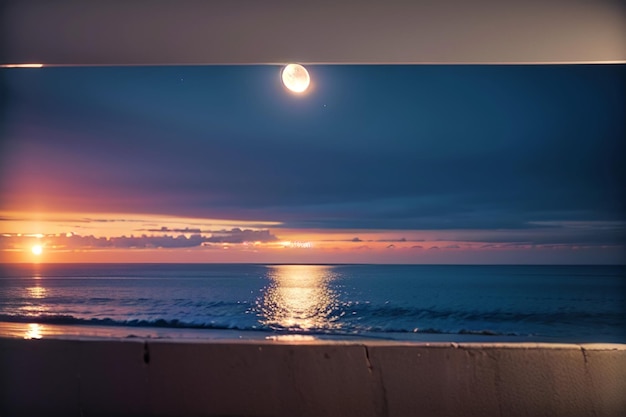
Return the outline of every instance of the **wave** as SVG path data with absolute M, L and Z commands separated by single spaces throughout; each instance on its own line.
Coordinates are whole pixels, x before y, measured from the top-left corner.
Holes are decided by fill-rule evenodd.
M 36 316 L 0 314 L 0 322 L 23 323 L 33 323 L 54 325 L 105 326 L 140 328 L 184 329 L 195 330 L 227 330 L 250 331 L 266 331 L 282 334 L 302 334 L 349 337 L 362 336 L 375 337 L 387 334 L 436 334 L 498 336 L 533 336 L 535 335 L 509 332 L 505 333 L 487 329 L 442 329 L 434 328 L 414 329 L 371 327 L 358 327 L 337 329 L 317 328 L 310 329 L 295 327 L 284 327 L 275 325 L 241 326 L 233 324 L 188 322 L 175 319 L 166 319 L 162 318 L 151 320 L 140 319 L 120 320 L 109 318 L 81 318 L 70 315 L 40 315 Z
M 140 319 L 118 320 L 110 318 L 79 318 L 69 315 L 42 315 L 36 316 L 14 315 L 0 315 L 0 322 L 25 323 L 32 323 L 56 325 L 87 325 L 108 326 L 131 327 L 153 327 L 179 329 L 215 329 L 224 330 L 228 329 L 243 330 L 257 330 L 253 328 L 241 328 L 237 326 L 229 325 L 223 325 L 212 323 L 203 323 L 187 322 L 176 319 L 158 319 L 150 320 Z
M 513 323 L 555 324 L 584 322 L 589 320 L 613 323 L 623 323 L 623 316 L 622 312 L 596 310 L 592 312 L 583 310 L 553 311 L 508 311 L 499 309 L 485 310 L 448 309 L 428 307 L 424 308 L 395 306 L 377 306 L 360 304 L 346 307 L 345 311 L 353 311 L 356 318 L 365 317 L 369 320 L 376 319 L 386 321 L 400 319 L 427 320 L 450 320 L 457 323 L 468 322 Z M 349 320 L 350 315 L 345 318 Z

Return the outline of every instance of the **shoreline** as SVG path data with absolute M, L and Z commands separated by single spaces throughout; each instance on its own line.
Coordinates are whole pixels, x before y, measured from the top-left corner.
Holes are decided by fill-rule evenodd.
M 626 413 L 626 379 L 626 344 L 488 343 L 440 343 L 376 340 L 337 341 L 304 339 L 246 340 L 219 339 L 195 340 L 136 338 L 113 339 L 97 338 L 55 338 L 29 339 L 0 337 L 0 414 L 14 416 L 85 415 L 138 416 L 152 415 L 167 416 L 189 415 L 208 416 L 292 416 L 296 415 L 389 416 L 499 415 L 616 416 Z
M 329 342 L 372 342 L 381 341 L 415 343 L 542 343 L 556 344 L 626 343 L 622 340 L 584 341 L 571 338 L 535 336 L 499 335 L 480 334 L 480 332 L 472 333 L 368 333 L 353 334 L 349 333 L 319 333 L 274 331 L 266 329 L 251 330 L 229 329 L 199 329 L 140 326 L 118 326 L 39 323 L 34 317 L 32 322 L 0 322 L 0 338 L 46 339 L 107 340 L 139 339 L 183 341 L 187 342 L 225 340 L 250 340 L 254 341 L 265 340 L 317 340 Z

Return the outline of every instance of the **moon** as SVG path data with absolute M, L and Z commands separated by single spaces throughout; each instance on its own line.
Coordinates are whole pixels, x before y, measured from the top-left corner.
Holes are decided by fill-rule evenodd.
M 309 86 L 310 82 L 310 77 L 308 72 L 302 65 L 296 64 L 289 64 L 284 67 L 281 76 L 284 86 L 293 92 L 300 93 L 306 91 Z

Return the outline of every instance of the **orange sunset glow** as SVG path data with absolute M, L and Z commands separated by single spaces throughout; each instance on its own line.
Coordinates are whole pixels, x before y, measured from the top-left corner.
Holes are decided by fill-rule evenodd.
M 376 1 L 160 1 L 10 0 L 0 5 L 0 296 L 0 416 L 381 416 L 626 415 L 626 78 L 626 0 L 550 1 Z
M 34 215 L 28 220 L 28 213 L 3 213 L 4 232 L 0 237 L 2 244 L 0 255 L 1 262 L 32 262 L 44 259 L 48 262 L 184 262 L 321 263 L 367 263 L 372 261 L 382 263 L 444 263 L 450 259 L 463 260 L 468 263 L 485 261 L 497 256 L 513 261 L 529 256 L 549 256 L 553 259 L 590 248 L 551 245 L 484 243 L 492 239 L 497 240 L 499 233 L 479 231 L 393 231 L 351 230 L 298 230 L 281 228 L 281 223 L 173 217 L 169 216 L 140 215 L 55 213 Z M 520 240 L 528 239 L 523 232 L 507 231 L 506 233 L 518 233 Z
M 41 245 L 33 245 L 31 249 L 32 253 L 37 256 L 41 255 L 43 251 L 43 249 Z
M 309 65 L 288 77 L 298 91 L 312 80 L 304 95 L 285 89 L 283 65 L 228 67 L 2 68 L 12 92 L 3 152 L 0 188 L 0 261 L 34 263 L 132 262 L 253 263 L 620 263 L 623 257 L 625 222 L 620 208 L 622 127 L 619 97 L 603 84 L 620 79 L 622 66 L 574 67 L 478 66 L 472 67 Z M 538 103 L 560 111 L 562 117 L 545 112 Z M 542 86 L 527 91 L 525 85 Z M 508 103 L 517 103 L 513 113 Z

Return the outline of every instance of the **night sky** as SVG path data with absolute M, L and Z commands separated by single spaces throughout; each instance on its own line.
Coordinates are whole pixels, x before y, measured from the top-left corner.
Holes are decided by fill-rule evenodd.
M 624 263 L 625 256 L 626 65 L 422 65 L 331 65 L 307 66 L 313 83 L 305 94 L 292 94 L 281 85 L 279 65 L 252 66 L 80 67 L 0 70 L 6 94 L 3 116 L 0 197 L 2 244 L 6 259 L 20 247 L 15 233 L 71 233 L 82 236 L 106 234 L 97 228 L 85 229 L 86 223 L 127 223 L 127 235 L 194 235 L 204 241 L 195 253 L 211 246 L 219 235 L 258 234 L 263 242 L 299 236 L 308 243 L 286 254 L 240 252 L 232 261 L 399 262 L 471 263 L 473 259 L 482 262 Z M 71 243 L 55 242 L 51 235 L 46 243 L 61 252 Z M 428 257 L 432 248 L 451 248 L 445 256 Z M 228 227 L 214 225 L 209 219 L 229 220 Z M 73 245 L 73 249 L 93 250 L 93 244 Z M 166 219 L 177 219 L 178 230 L 169 227 Z M 244 237 L 232 239 L 233 245 L 247 243 Z M 141 260 L 150 259 L 144 247 Z

